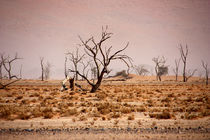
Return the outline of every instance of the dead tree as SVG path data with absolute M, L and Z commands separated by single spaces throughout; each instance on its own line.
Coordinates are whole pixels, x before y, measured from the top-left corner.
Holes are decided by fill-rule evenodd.
M 69 55 L 69 60 L 73 63 L 74 69 L 74 71 L 78 71 L 78 65 L 82 60 L 85 55 L 86 54 L 81 55 L 79 54 L 79 50 L 80 49 L 76 48 L 76 52 L 75 53 L 69 52 L 66 54 Z M 78 73 L 75 73 L 75 80 L 78 80 Z
M 4 89 L 8 86 L 20 80 L 20 78 L 17 79 L 8 83 L 4 84 L 0 82 L 0 89 Z
M 104 47 L 104 42 L 110 38 L 111 38 L 112 34 L 112 33 L 107 32 L 108 27 L 105 28 L 105 30 L 102 26 L 102 32 L 100 40 L 97 43 L 94 37 L 92 37 L 88 39 L 85 41 L 80 37 L 79 38 L 82 43 L 81 46 L 84 47 L 84 48 L 86 55 L 90 57 L 90 58 L 93 62 L 96 68 L 97 78 L 97 79 L 96 83 L 91 82 L 88 78 L 79 71 L 77 70 L 70 69 L 70 71 L 76 73 L 86 80 L 91 87 L 91 92 L 95 92 L 100 86 L 105 73 L 108 73 L 108 67 L 111 62 L 112 61 L 116 60 L 120 60 L 125 63 L 128 67 L 130 67 L 131 59 L 130 57 L 124 54 L 120 54 L 128 47 L 129 43 L 122 49 L 119 50 L 111 54 L 111 52 L 112 46 L 107 49 L 102 47 Z
M 168 73 L 168 66 L 165 66 L 166 61 L 165 57 L 161 56 L 163 57 L 155 57 L 152 59 L 155 64 L 156 79 L 157 80 L 161 81 L 161 76 L 162 76 Z
M 185 51 L 182 45 L 180 43 L 180 49 L 179 47 L 182 63 L 183 61 L 183 82 L 186 82 L 187 81 L 186 72 L 187 59 L 188 51 L 188 47 L 186 44 Z
M 90 62 L 92 61 L 85 61 L 87 62 L 81 61 L 82 66 L 83 66 L 82 70 L 82 74 L 87 77 L 88 77 L 89 70 L 86 69 L 90 66 Z M 81 79 L 84 80 L 84 78 Z
M 4 68 L 8 74 L 8 78 L 10 79 L 14 78 L 18 79 L 17 75 L 12 74 L 12 66 L 13 62 L 14 62 L 19 59 L 23 59 L 21 58 L 19 58 L 17 53 L 16 53 L 14 58 L 10 58 L 9 54 L 7 57 L 4 57 L 3 53 L 1 56 L 1 61 Z
M 50 74 L 52 65 L 48 62 L 47 63 L 44 68 L 44 76 L 45 80 L 48 80 L 50 78 Z
M 44 57 L 40 57 L 40 61 L 41 69 L 41 80 L 44 81 L 44 64 L 43 60 L 44 62 Z
M 197 69 L 193 70 L 194 71 L 189 70 L 187 71 L 185 77 L 186 75 L 185 79 L 186 77 L 186 82 L 187 82 L 189 78 L 190 78 L 194 75 L 197 70 Z
M 2 70 L 3 62 L 4 61 L 0 60 L 0 79 L 4 78 L 3 77 Z
M 203 61 L 202 60 L 202 65 L 205 71 L 206 85 L 208 85 L 208 77 L 209 73 L 208 64 Z
M 175 68 L 173 70 L 174 73 L 176 78 L 176 82 L 178 80 L 179 66 L 181 58 L 177 59 L 179 60 L 175 59 Z
M 134 69 L 137 74 L 143 76 L 147 75 L 148 72 L 149 74 L 149 72 L 145 67 L 144 65 L 137 65 L 139 66 L 134 66 Z
M 68 75 L 66 64 L 67 62 L 67 57 L 65 57 L 64 66 L 64 73 L 66 79 Z

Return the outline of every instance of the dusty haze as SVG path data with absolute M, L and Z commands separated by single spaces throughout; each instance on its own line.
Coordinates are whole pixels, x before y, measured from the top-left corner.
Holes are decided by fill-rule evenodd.
M 180 57 L 178 47 L 181 42 L 183 45 L 188 44 L 190 52 L 188 62 L 188 68 L 196 69 L 200 69 L 202 60 L 206 61 L 210 64 L 210 14 L 210 0 L 159 0 L 83 0 L 0 0 L 0 52 L 12 55 L 16 52 L 25 59 L 19 61 L 14 72 L 18 73 L 21 63 L 23 66 L 23 78 L 38 78 L 40 75 L 39 57 L 43 56 L 53 65 L 51 78 L 63 78 L 64 54 L 67 50 L 72 51 L 80 42 L 77 35 L 81 35 L 85 40 L 92 35 L 100 35 L 102 25 L 109 25 L 109 31 L 115 33 L 106 46 L 112 45 L 115 49 L 124 47 L 127 42 L 130 42 L 129 48 L 125 52 L 133 58 L 135 64 L 145 64 L 153 66 L 152 58 L 158 56 L 164 55 L 167 59 L 167 63 L 171 70 L 174 65 L 174 59 Z M 121 66 L 116 64 L 112 66 L 116 72 L 125 68 Z

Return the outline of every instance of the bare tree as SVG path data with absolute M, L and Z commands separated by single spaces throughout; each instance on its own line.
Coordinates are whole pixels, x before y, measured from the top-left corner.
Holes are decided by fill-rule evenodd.
M 45 80 L 48 80 L 50 78 L 50 74 L 52 65 L 48 62 L 47 63 L 45 66 L 44 71 L 44 76 Z
M 44 63 L 44 57 L 40 57 L 41 72 L 41 79 L 42 81 L 47 80 L 50 78 L 51 66 L 52 66 L 48 61 L 46 65 Z
M 131 58 L 128 56 L 124 54 L 121 54 L 121 51 L 122 52 L 128 47 L 129 43 L 122 49 L 119 50 L 112 54 L 111 53 L 112 46 L 107 49 L 102 47 L 104 46 L 104 42 L 110 38 L 111 38 L 112 34 L 112 33 L 107 32 L 108 27 L 105 28 L 105 30 L 102 26 L 102 32 L 100 40 L 97 43 L 94 38 L 95 37 L 92 37 L 85 41 L 80 37 L 79 37 L 83 47 L 84 47 L 85 52 L 90 58 L 93 61 L 96 68 L 97 75 L 97 79 L 96 83 L 91 82 L 87 77 L 77 70 L 74 70 L 70 69 L 70 71 L 76 73 L 85 79 L 88 83 L 92 87 L 91 92 L 95 92 L 100 86 L 104 75 L 106 73 L 108 73 L 108 67 L 111 62 L 112 61 L 116 60 L 120 60 L 125 63 L 128 67 L 130 67 L 129 62 L 131 62 Z
M 194 75 L 197 70 L 197 69 L 192 70 L 194 71 L 189 70 L 187 71 L 185 77 L 186 75 L 185 79 L 186 77 L 186 82 L 187 82 L 189 78 L 190 78 Z
M 139 66 L 135 66 L 133 67 L 135 71 L 138 75 L 140 75 L 144 76 L 148 74 L 149 72 L 145 67 L 144 65 L 137 65 Z
M 161 76 L 167 74 L 168 72 L 168 66 L 165 66 L 166 60 L 164 56 L 160 57 L 155 57 L 152 59 L 155 64 L 156 79 L 160 81 L 161 81 Z
M 82 60 L 85 55 L 85 54 L 80 55 L 79 53 L 79 49 L 77 48 L 76 47 L 76 52 L 75 53 L 69 52 L 66 54 L 69 55 L 69 60 L 73 63 L 74 69 L 74 71 L 78 71 L 78 65 Z M 78 80 L 78 73 L 74 73 L 76 74 L 75 80 Z
M 67 57 L 65 57 L 64 66 L 64 73 L 66 79 L 68 75 L 66 64 L 67 64 Z
M 90 65 L 90 62 L 92 61 L 85 61 L 87 62 L 81 61 L 81 63 L 83 66 L 82 70 L 82 74 L 87 77 L 88 77 L 89 70 L 90 69 L 86 70 Z M 83 76 L 82 79 L 83 80 L 84 80 Z
M 2 70 L 3 62 L 1 58 L 0 63 L 0 79 L 4 78 L 3 77 Z
M 196 69 L 192 71 L 190 70 L 187 71 L 187 66 L 186 68 L 187 64 L 187 60 L 188 52 L 188 47 L 186 44 L 185 51 L 182 45 L 180 43 L 180 49 L 179 47 L 182 63 L 183 61 L 183 82 L 187 82 L 189 78 L 190 78 L 194 75 L 197 70 Z
M 20 78 L 13 81 L 7 82 L 9 83 L 3 84 L 1 81 L 0 84 L 0 89 L 4 89 L 8 86 L 20 80 L 20 79 Z
M 23 68 L 22 63 L 20 69 L 20 74 L 19 75 L 22 80 L 22 66 Z
M 183 63 L 183 82 L 186 82 L 187 81 L 186 72 L 187 59 L 188 51 L 188 47 L 186 44 L 185 51 L 182 45 L 180 43 L 180 48 L 179 48 L 181 56 L 181 59 Z
M 41 69 L 41 80 L 44 81 L 44 64 L 43 60 L 44 62 L 44 57 L 40 57 L 40 61 Z
M 177 59 L 179 60 L 175 59 L 175 68 L 173 70 L 174 73 L 176 78 L 176 82 L 178 80 L 179 66 L 181 58 Z
M 14 78 L 18 79 L 17 75 L 12 74 L 12 65 L 16 60 L 21 59 L 23 58 L 19 58 L 17 52 L 14 57 L 15 58 L 10 58 L 9 54 L 6 58 L 3 53 L 2 55 L 1 53 L 1 62 L 4 67 L 4 68 L 8 74 L 8 78 L 10 79 Z
M 208 76 L 209 74 L 208 63 L 205 63 L 202 59 L 202 65 L 205 71 L 206 85 L 208 85 Z

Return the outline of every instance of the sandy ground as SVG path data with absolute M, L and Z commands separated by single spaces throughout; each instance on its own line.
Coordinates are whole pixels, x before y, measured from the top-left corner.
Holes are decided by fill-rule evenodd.
M 17 82 L 6 90 L 1 90 L 0 107 L 1 111 L 4 110 L 5 105 L 11 105 L 29 107 L 35 107 L 40 104 L 45 107 L 51 107 L 54 101 L 54 108 L 57 108 L 56 101 L 69 103 L 66 97 L 78 97 L 70 101 L 74 103 L 74 107 L 79 111 L 85 108 L 79 105 L 86 103 L 94 104 L 107 102 L 120 105 L 127 104 L 131 107 L 145 106 L 146 111 L 140 112 L 136 111 L 126 114 L 121 114 L 121 117 L 108 119 L 109 115 L 99 114 L 99 117 L 91 117 L 91 112 L 80 112 L 79 114 L 65 117 L 63 117 L 61 113 L 54 113 L 53 117 L 49 119 L 43 118 L 42 116 L 28 119 L 11 119 L 0 118 L 0 140 L 80 140 L 91 139 L 108 140 L 112 139 L 127 140 L 142 140 L 146 139 L 157 140 L 184 140 L 188 139 L 197 140 L 210 140 L 210 117 L 208 114 L 204 116 L 198 116 L 191 119 L 183 119 L 182 117 L 184 112 L 173 112 L 173 111 L 179 103 L 185 111 L 192 103 L 192 107 L 196 107 L 209 112 L 210 91 L 210 87 L 203 86 L 203 81 L 198 78 L 194 77 L 187 83 L 178 82 L 173 81 L 174 77 L 163 77 L 163 82 L 159 82 L 155 81 L 155 77 L 144 77 L 132 75 L 125 82 L 122 77 L 105 79 L 104 84 L 104 89 L 98 93 L 94 94 L 88 93 L 77 93 L 73 95 L 68 91 L 61 93 L 59 91 L 61 80 L 54 80 L 41 82 L 38 80 L 22 80 Z M 163 109 L 168 108 L 173 117 L 169 119 L 162 119 L 152 118 L 149 114 L 154 112 L 155 110 L 160 111 L 165 110 Z M 119 102 L 117 98 L 129 94 L 129 98 L 121 99 Z M 99 94 L 108 92 L 105 98 L 98 97 Z M 161 102 L 166 97 L 175 98 L 172 100 Z M 17 116 L 18 112 L 10 115 L 9 117 L 18 118 Z M 191 110 L 196 116 L 200 110 Z M 171 106 L 163 107 L 161 103 L 168 105 L 171 101 Z M 134 94 L 140 89 L 140 97 Z M 136 116 L 132 119 L 128 119 L 130 115 Z M 85 82 L 78 82 L 82 85 L 86 85 Z M 95 106 L 89 106 L 88 110 L 92 107 L 94 111 Z M 35 99 L 36 102 L 30 101 L 30 99 Z M 156 100 L 152 104 L 150 100 Z M 49 101 L 48 105 L 43 103 Z M 19 99 L 19 95 L 24 96 Z M 182 80 L 180 76 L 178 80 Z M 101 119 L 105 116 L 105 120 Z M 81 117 L 86 117 L 82 119 Z

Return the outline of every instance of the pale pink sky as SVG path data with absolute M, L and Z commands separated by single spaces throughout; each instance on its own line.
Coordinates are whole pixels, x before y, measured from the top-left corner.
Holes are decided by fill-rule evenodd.
M 164 55 L 167 59 L 167 63 L 171 69 L 174 65 L 174 59 L 180 57 L 178 47 L 181 42 L 183 45 L 188 44 L 190 51 L 188 62 L 188 68 L 195 68 L 199 69 L 201 66 L 201 60 L 207 61 L 210 64 L 210 0 L 0 0 L 0 52 L 8 53 L 12 55 L 16 52 L 25 59 L 20 61 L 16 68 L 18 72 L 20 64 L 23 64 L 23 76 L 26 78 L 36 78 L 40 76 L 39 56 L 44 56 L 46 60 L 53 64 L 53 69 L 52 78 L 63 78 L 63 68 L 64 54 L 67 50 L 71 51 L 79 43 L 78 34 L 86 39 L 92 35 L 100 35 L 102 25 L 108 25 L 110 31 L 115 33 L 107 45 L 112 45 L 116 49 L 124 47 L 127 41 L 131 42 L 126 53 L 132 57 L 135 64 L 147 64 L 153 66 L 152 58 L 158 56 Z M 117 71 L 126 68 L 116 64 L 112 66 Z

